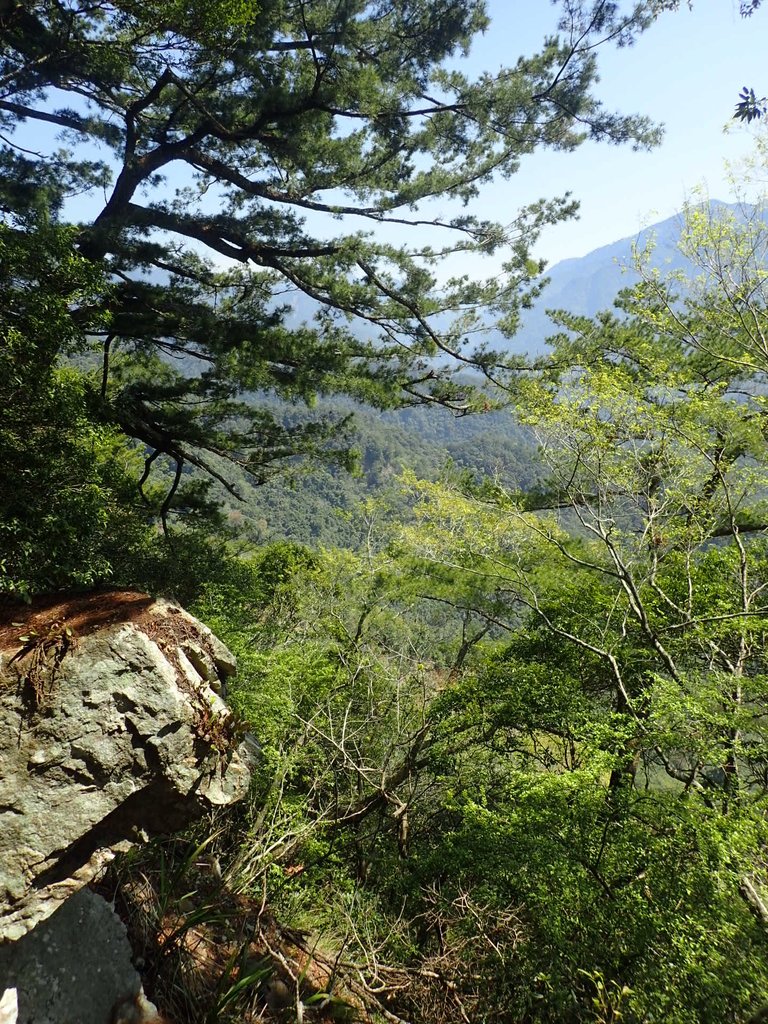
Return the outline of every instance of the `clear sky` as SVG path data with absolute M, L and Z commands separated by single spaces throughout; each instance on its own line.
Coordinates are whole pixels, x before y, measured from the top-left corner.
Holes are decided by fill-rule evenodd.
M 587 143 L 570 153 L 539 151 L 524 159 L 518 175 L 485 188 L 471 211 L 489 219 L 509 223 L 524 204 L 570 191 L 581 203 L 580 219 L 547 229 L 536 252 L 550 265 L 637 233 L 642 227 L 675 214 L 697 186 L 705 183 L 712 198 L 730 199 L 723 163 L 750 154 L 758 127 L 746 127 L 731 119 L 740 88 L 747 83 L 760 95 L 768 93 L 768 2 L 749 19 L 740 18 L 738 0 L 693 0 L 690 11 L 684 0 L 679 11 L 664 14 L 631 48 L 600 47 L 601 77 L 597 93 L 610 109 L 647 115 L 666 126 L 664 142 L 651 152 L 635 152 L 628 146 Z M 463 69 L 470 75 L 513 65 L 519 56 L 538 52 L 545 36 L 555 31 L 559 7 L 546 0 L 487 0 L 492 24 L 486 34 L 477 38 Z M 101 198 L 90 196 L 73 201 L 71 215 L 88 219 Z M 47 128 L 37 123 L 29 130 L 35 143 L 41 142 Z M 481 277 L 494 270 L 484 261 L 477 269 Z M 351 222 L 343 226 L 353 230 L 370 225 Z
M 580 220 L 548 229 L 538 249 L 550 265 L 561 259 L 584 254 L 600 246 L 636 233 L 643 226 L 675 214 L 691 191 L 704 182 L 712 198 L 730 199 L 724 172 L 724 160 L 736 160 L 752 151 L 755 129 L 730 120 L 741 87 L 748 83 L 760 95 L 768 93 L 768 8 L 757 11 L 750 19 L 740 18 L 738 0 L 693 0 L 693 8 L 665 14 L 630 48 L 601 50 L 599 96 L 607 105 L 624 113 L 644 113 L 667 126 L 663 144 L 651 152 L 633 152 L 630 147 L 588 143 L 571 153 L 538 152 L 527 159 L 515 177 L 485 190 L 477 212 L 502 221 L 505 205 L 512 212 L 523 203 L 569 190 L 582 202 Z M 556 23 L 557 10 L 546 0 L 487 0 L 492 28 L 474 44 L 467 67 L 492 71 L 514 62 L 520 54 L 533 52 Z

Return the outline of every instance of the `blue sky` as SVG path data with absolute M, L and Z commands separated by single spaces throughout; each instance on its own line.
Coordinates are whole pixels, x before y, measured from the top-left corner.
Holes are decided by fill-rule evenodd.
M 667 127 L 663 144 L 649 152 L 633 152 L 631 147 L 588 143 L 570 153 L 538 152 L 524 159 L 518 175 L 485 188 L 471 211 L 489 219 L 509 223 L 524 204 L 570 191 L 581 203 L 581 218 L 546 230 L 536 252 L 551 265 L 564 258 L 580 256 L 600 246 L 637 233 L 644 226 L 675 214 L 696 188 L 705 183 L 712 198 L 730 199 L 723 163 L 749 155 L 759 128 L 742 126 L 731 119 L 740 86 L 748 84 L 761 94 L 768 93 L 768 63 L 765 58 L 768 35 L 768 4 L 749 19 L 740 18 L 737 0 L 694 0 L 690 11 L 683 0 L 681 10 L 663 15 L 631 48 L 602 47 L 598 57 L 602 75 L 597 93 L 611 109 L 646 114 Z M 494 72 L 539 49 L 544 37 L 555 30 L 558 9 L 547 0 L 487 0 L 491 26 L 485 35 L 476 39 L 463 69 L 468 73 Z M 92 196 L 72 203 L 72 215 L 86 218 L 95 213 L 104 197 Z M 38 124 L 28 130 L 35 144 L 56 133 Z M 480 277 L 497 269 L 484 261 L 477 267 Z M 352 230 L 369 226 L 347 221 L 343 227 Z M 430 214 L 441 212 L 430 204 Z
M 551 264 L 636 233 L 641 227 L 674 214 L 697 186 L 705 183 L 712 198 L 730 199 L 724 168 L 724 160 L 737 161 L 752 150 L 756 127 L 744 128 L 730 119 L 741 85 L 752 85 L 759 94 L 768 93 L 768 9 L 758 11 L 749 19 L 740 18 L 737 0 L 694 0 L 691 11 L 683 2 L 681 10 L 663 15 L 630 49 L 605 49 L 600 53 L 601 81 L 597 91 L 606 104 L 623 112 L 641 112 L 666 125 L 664 143 L 651 152 L 633 152 L 629 146 L 617 147 L 587 143 L 572 153 L 535 153 L 523 164 L 518 176 L 484 190 L 477 212 L 503 221 L 505 207 L 512 213 L 523 203 L 569 190 L 582 202 L 580 220 L 548 229 L 539 246 L 539 254 Z M 465 68 L 493 71 L 534 50 L 556 22 L 557 10 L 546 0 L 488 0 L 491 29 L 475 43 Z

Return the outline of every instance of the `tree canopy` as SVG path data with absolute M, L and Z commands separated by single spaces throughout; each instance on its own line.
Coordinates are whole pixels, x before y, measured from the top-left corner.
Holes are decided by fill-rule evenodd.
M 768 349 L 766 208 L 689 208 L 682 244 L 700 277 L 643 272 L 615 309 L 590 318 L 558 312 L 550 356 L 517 364 L 481 344 L 491 314 L 511 333 L 539 269 L 529 256 L 538 229 L 572 209 L 566 196 L 511 213 L 506 226 L 475 219 L 471 202 L 493 175 L 511 175 L 538 145 L 569 150 L 588 137 L 647 145 L 657 136 L 645 120 L 606 112 L 594 97 L 599 44 L 627 44 L 669 0 L 633 6 L 563 0 L 558 28 L 537 53 L 471 81 L 460 57 L 488 22 L 480 0 L 31 0 L 0 0 L 0 341 L 0 590 L 22 595 L 114 581 L 173 595 L 195 609 L 238 656 L 239 673 L 226 692 L 254 758 L 253 787 L 241 811 L 140 851 L 115 866 L 112 882 L 144 957 L 147 989 L 177 1021 L 366 1019 L 418 1024 L 761 1021 L 768 1018 L 768 835 L 764 810 L 768 787 Z M 215 505 L 295 455 L 348 460 L 347 419 L 364 402 L 362 467 L 371 488 L 387 483 L 354 514 L 357 550 L 300 547 L 294 537 L 337 539 L 321 529 L 323 487 L 336 499 L 331 468 L 307 495 L 264 488 L 265 514 L 234 542 Z M 411 429 L 389 441 L 374 410 L 435 402 L 458 413 L 493 404 L 495 415 L 447 441 L 426 408 L 391 413 Z M 485 282 L 472 278 L 480 256 L 506 253 L 505 272 Z M 441 480 L 431 439 L 438 437 L 455 462 Z M 415 470 L 393 498 L 395 462 Z
M 550 367 L 512 383 L 517 414 L 536 430 L 550 484 L 534 493 L 514 494 L 496 482 L 458 492 L 437 484 L 413 483 L 421 498 L 417 521 L 404 532 L 408 549 L 420 555 L 435 599 L 481 617 L 510 636 L 507 646 L 476 680 L 454 691 L 445 703 L 457 726 L 510 758 L 508 805 L 471 797 L 479 807 L 462 825 L 498 844 L 497 857 L 522 857 L 533 881 L 511 884 L 553 947 L 540 970 L 555 984 L 562 965 L 571 980 L 576 962 L 613 984 L 613 1019 L 687 1021 L 764 1019 L 765 866 L 766 712 L 766 440 L 766 227 L 764 203 L 748 209 L 689 208 L 681 246 L 702 273 L 698 279 L 650 272 L 620 300 L 621 316 L 606 312 L 593 319 L 560 313 Z M 553 863 L 570 896 L 562 902 L 536 888 Z M 732 936 L 738 934 L 744 955 L 737 974 L 730 974 Z M 540 814 L 546 823 L 528 847 L 524 834 Z M 593 901 L 612 908 L 601 920 Z M 706 933 L 705 971 L 699 938 Z
M 510 215 L 506 226 L 476 219 L 470 201 L 492 175 L 512 176 L 523 158 L 539 146 L 571 149 L 587 137 L 648 145 L 658 136 L 645 119 L 610 113 L 593 96 L 600 42 L 627 43 L 651 18 L 642 4 L 623 11 L 618 3 L 566 3 L 558 32 L 544 41 L 541 51 L 472 81 L 462 73 L 460 57 L 488 22 L 480 0 L 329 2 L 222 0 L 214 3 L 160 4 L 138 0 L 104 4 L 81 0 L 4 1 L 0 6 L 3 52 L 0 58 L 0 199 L 5 231 L 28 236 L 71 222 L 70 251 L 103 275 L 98 293 L 70 303 L 62 353 L 76 333 L 94 417 L 138 442 L 147 455 L 143 483 L 164 463 L 170 475 L 160 514 L 184 505 L 179 486 L 189 469 L 201 470 L 235 490 L 225 466 L 230 459 L 260 480 L 277 461 L 298 453 L 342 457 L 347 448 L 337 423 L 296 417 L 289 423 L 257 403 L 258 394 L 309 405 L 317 394 L 342 393 L 378 406 L 439 401 L 459 412 L 472 408 L 470 388 L 451 378 L 457 367 L 472 361 L 470 339 L 487 326 L 485 310 L 494 311 L 510 331 L 537 266 L 528 254 L 539 227 L 573 209 L 567 198 L 548 199 Z M 482 283 L 460 273 L 438 287 L 439 267 L 447 258 L 507 251 L 506 274 Z M 427 225 L 439 241 L 424 243 Z

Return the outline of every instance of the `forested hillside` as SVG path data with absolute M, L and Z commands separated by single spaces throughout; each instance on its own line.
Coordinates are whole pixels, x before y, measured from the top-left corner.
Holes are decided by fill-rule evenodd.
M 677 255 L 668 267 L 640 266 L 616 309 L 562 311 L 549 349 L 530 359 L 509 353 L 522 313 L 538 295 L 542 265 L 531 256 L 541 230 L 574 212 L 569 198 L 540 200 L 493 223 L 473 213 L 482 185 L 513 176 L 536 148 L 569 153 L 587 140 L 653 147 L 660 133 L 646 118 L 607 110 L 595 92 L 601 54 L 630 44 L 676 3 L 559 2 L 541 48 L 496 73 L 464 74 L 461 57 L 489 23 L 481 0 L 357 2 L 0 0 L 0 333 L 0 594 L 12 609 L 40 595 L 120 586 L 175 597 L 211 627 L 239 659 L 227 696 L 254 764 L 250 797 L 187 832 L 136 846 L 111 867 L 101 886 L 126 923 L 147 991 L 174 1024 L 221 1021 L 554 1024 L 755 1024 L 768 1018 L 768 497 L 768 234 L 765 195 L 747 206 L 695 205 L 681 211 Z M 754 165 L 740 174 L 761 192 L 768 164 L 764 134 L 757 133 Z M 69 649 L 32 639 L 51 673 Z M 206 707 L 209 742 L 219 739 L 214 711 Z
M 298 466 L 259 487 L 251 488 L 244 477 L 240 489 L 242 501 L 220 494 L 230 520 L 248 538 L 258 542 L 287 539 L 302 543 L 353 546 L 360 542 L 360 522 L 355 522 L 354 510 L 365 498 L 378 497 L 382 514 L 406 516 L 408 507 L 396 482 L 403 470 L 412 470 L 418 478 L 433 479 L 462 472 L 494 478 L 510 491 L 534 491 L 544 475 L 535 434 L 508 414 L 487 412 L 480 416 L 458 417 L 448 410 L 417 408 L 380 412 L 338 400 L 329 407 L 339 420 L 352 412 L 356 463 L 351 473 L 347 468 Z M 650 225 L 637 234 L 578 258 L 564 261 L 544 272 L 547 284 L 531 310 L 523 311 L 520 329 L 509 343 L 514 351 L 535 359 L 547 351 L 545 341 L 561 329 L 546 312 L 561 310 L 588 318 L 613 308 L 620 294 L 654 272 L 675 280 L 683 296 L 689 281 L 706 272 L 680 242 L 686 230 L 686 218 L 682 213 L 663 222 Z M 744 222 L 761 213 L 748 205 L 710 202 L 699 213 Z M 298 309 L 289 315 L 300 320 Z
M 385 412 L 337 401 L 326 405 L 338 419 L 352 414 L 353 463 L 350 467 L 310 466 L 298 461 L 273 479 L 255 488 L 244 475 L 237 487 L 237 498 L 220 487 L 219 496 L 228 521 L 240 536 L 258 543 L 285 539 L 308 545 L 332 545 L 357 548 L 366 532 L 359 515 L 361 505 L 370 499 L 377 503 L 379 517 L 390 520 L 407 518 L 409 503 L 398 480 L 407 469 L 424 479 L 461 476 L 493 477 L 512 489 L 531 489 L 541 473 L 535 440 L 529 430 L 518 425 L 506 412 L 456 418 L 449 410 L 416 408 Z

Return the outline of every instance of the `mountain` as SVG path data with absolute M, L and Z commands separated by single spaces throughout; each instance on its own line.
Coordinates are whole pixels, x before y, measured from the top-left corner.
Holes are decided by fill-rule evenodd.
M 522 328 L 511 342 L 504 343 L 513 351 L 537 354 L 544 350 L 546 337 L 557 331 L 545 311 L 562 309 L 578 315 L 592 316 L 600 311 L 611 307 L 618 293 L 636 283 L 640 277 L 633 268 L 633 248 L 644 249 L 652 242 L 654 247 L 649 266 L 669 272 L 679 270 L 693 274 L 699 273 L 679 251 L 678 245 L 684 222 L 683 215 L 676 215 L 647 227 L 638 233 L 597 249 L 582 257 L 562 260 L 545 272 L 549 282 L 535 307 L 524 314 Z M 709 205 L 712 211 L 728 211 L 741 218 L 748 216 L 751 208 L 712 200 Z
M 319 401 L 317 411 L 340 417 L 354 411 L 354 446 L 358 453 L 359 469 L 353 474 L 331 466 L 294 464 L 285 468 L 284 474 L 254 488 L 244 477 L 237 481 L 238 492 L 245 501 L 238 502 L 216 485 L 213 491 L 239 535 L 257 543 L 286 539 L 305 544 L 355 547 L 365 540 L 367 527 L 360 514 L 356 514 L 365 498 L 376 497 L 382 506 L 375 515 L 406 521 L 411 498 L 401 492 L 396 479 L 405 469 L 413 470 L 418 478 L 433 480 L 445 475 L 469 474 L 473 478 L 494 477 L 511 490 L 529 490 L 542 480 L 535 442 L 528 428 L 518 425 L 508 413 L 500 412 L 457 418 L 444 409 L 432 406 L 381 412 L 338 398 Z M 262 398 L 264 406 L 270 407 L 270 398 Z M 280 413 L 276 402 L 271 407 Z
M 546 349 L 545 339 L 557 330 L 547 315 L 547 310 L 566 310 L 574 314 L 592 316 L 602 310 L 611 308 L 618 293 L 638 282 L 639 276 L 633 268 L 633 249 L 644 250 L 650 243 L 654 246 L 649 266 L 669 272 L 681 270 L 699 274 L 679 251 L 678 245 L 685 218 L 679 214 L 648 226 L 639 232 L 592 251 L 581 257 L 567 259 L 557 263 L 544 272 L 548 282 L 542 295 L 532 309 L 524 312 L 521 329 L 513 339 L 506 339 L 499 332 L 490 331 L 486 340 L 490 348 L 517 353 L 539 354 Z M 310 320 L 321 306 L 303 294 L 291 294 L 284 299 L 289 308 L 285 322 L 291 327 Z M 740 219 L 749 216 L 752 207 L 713 200 L 708 203 L 712 211 L 728 211 Z M 377 332 L 369 325 L 359 321 L 353 327 L 363 337 L 373 339 Z
M 355 544 L 350 513 L 366 495 L 392 496 L 391 482 L 406 467 L 412 468 L 418 476 L 435 479 L 449 463 L 457 470 L 496 476 L 512 489 L 534 486 L 541 472 L 533 437 L 510 417 L 500 414 L 455 419 L 443 410 L 422 408 L 383 413 L 338 400 L 320 404 L 325 411 L 338 413 L 355 412 L 356 446 L 360 453 L 360 472 L 356 477 L 328 468 L 316 468 L 305 477 L 277 479 L 258 489 L 244 488 L 249 498 L 244 506 L 230 508 L 231 519 L 252 539 L 262 541 L 285 537 L 306 543 Z M 488 338 L 491 347 L 535 354 L 546 349 L 545 339 L 556 331 L 546 310 L 563 309 L 576 314 L 591 316 L 612 306 L 618 293 L 639 280 L 632 261 L 633 249 L 654 245 L 650 265 L 667 272 L 680 271 L 699 274 L 677 248 L 685 219 L 680 215 L 655 223 L 636 234 L 597 249 L 584 256 L 559 262 L 546 273 L 549 283 L 535 307 L 526 313 L 522 330 L 511 342 L 497 334 Z M 290 297 L 289 325 L 311 318 L 317 307 L 311 299 Z M 712 201 L 711 211 L 723 210 L 745 219 L 751 209 Z M 394 498 L 400 517 L 406 514 L 404 500 Z

